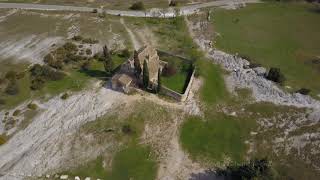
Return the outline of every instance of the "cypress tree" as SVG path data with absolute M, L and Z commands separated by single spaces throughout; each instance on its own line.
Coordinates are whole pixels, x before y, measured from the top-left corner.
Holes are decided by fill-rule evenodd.
M 140 62 L 138 57 L 138 53 L 135 49 L 134 54 L 134 63 L 136 76 L 139 77 L 140 76 L 142 71 L 140 66 Z
M 103 60 L 105 69 L 107 73 L 111 73 L 113 69 L 113 63 L 111 55 L 109 50 L 107 46 L 105 45 L 103 49 Z
M 143 86 L 146 90 L 148 88 L 149 84 L 149 77 L 148 66 L 146 61 L 144 61 L 143 70 Z
M 157 93 L 159 93 L 161 89 L 161 73 L 159 68 L 158 73 L 158 80 Z

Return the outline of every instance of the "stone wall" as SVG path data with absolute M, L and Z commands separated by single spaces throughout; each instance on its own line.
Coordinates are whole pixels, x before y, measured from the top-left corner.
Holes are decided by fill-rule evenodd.
M 183 94 L 181 94 L 164 86 L 161 87 L 161 93 L 162 93 L 173 98 L 178 101 L 181 101 L 182 102 L 186 100 L 188 96 L 191 89 L 192 84 L 194 79 L 195 71 L 196 70 L 194 70 L 191 76 L 186 89 L 185 90 Z

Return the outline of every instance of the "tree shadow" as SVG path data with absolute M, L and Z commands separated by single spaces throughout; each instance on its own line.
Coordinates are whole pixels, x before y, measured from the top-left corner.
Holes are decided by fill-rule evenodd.
M 198 173 L 192 173 L 190 179 L 188 180 L 223 180 L 230 179 L 226 176 L 225 176 L 218 172 L 211 170 L 205 170 L 204 172 Z
M 313 12 L 311 13 L 316 13 L 320 14 L 320 4 L 319 7 L 313 7 L 308 9 L 308 11 Z
M 81 73 L 83 73 L 87 75 L 88 76 L 99 79 L 104 80 L 110 77 L 112 75 L 105 72 L 106 71 L 96 70 L 84 70 L 82 69 L 78 71 Z

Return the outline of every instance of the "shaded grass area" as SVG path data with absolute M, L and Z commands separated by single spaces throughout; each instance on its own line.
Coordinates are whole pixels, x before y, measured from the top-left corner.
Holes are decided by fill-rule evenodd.
M 216 114 L 202 119 L 198 117 L 192 117 L 188 119 L 183 125 L 181 131 L 181 138 L 182 146 L 190 153 L 193 158 L 207 159 L 211 162 L 221 162 L 227 157 L 231 158 L 235 162 L 241 162 L 243 159 L 248 147 L 243 143 L 250 136 L 250 130 L 254 128 L 255 122 L 251 120 L 233 117 L 222 114 Z
M 187 74 L 184 72 L 178 72 L 172 76 L 168 77 L 161 77 L 161 78 L 163 85 L 181 94 L 185 93 L 184 92 L 185 86 L 185 84 L 187 80 Z
M 162 76 L 161 78 L 163 85 L 179 93 L 183 94 L 188 84 L 193 70 L 192 63 L 192 62 L 185 59 L 183 59 L 179 57 L 159 52 L 159 56 L 162 61 L 168 62 L 168 65 L 173 67 L 178 71 L 174 74 L 170 76 Z
M 316 95 L 320 93 L 320 83 L 312 83 L 315 82 L 320 82 L 320 65 L 315 62 L 316 57 L 320 55 L 320 50 L 318 42 L 320 41 L 320 24 L 318 23 L 320 15 L 314 11 L 315 7 L 313 5 L 300 3 L 282 3 L 272 2 L 260 4 L 251 4 L 244 8 L 233 11 L 218 9 L 215 14 L 213 23 L 216 30 L 220 35 L 216 37 L 216 46 L 221 49 L 234 54 L 237 53 L 250 57 L 253 62 L 260 63 L 264 66 L 269 67 L 279 67 L 284 74 L 287 80 L 286 84 L 293 87 L 293 91 L 304 87 L 312 90 L 312 94 Z

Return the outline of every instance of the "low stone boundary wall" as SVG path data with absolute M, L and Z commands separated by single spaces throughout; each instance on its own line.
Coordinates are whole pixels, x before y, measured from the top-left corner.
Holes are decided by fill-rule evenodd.
M 192 84 L 194 79 L 195 71 L 194 69 L 193 72 L 189 80 L 187 87 L 184 92 L 185 93 L 181 94 L 164 86 L 161 87 L 161 93 L 162 93 L 173 98 L 178 101 L 181 101 L 182 102 L 186 100 L 188 96 L 191 89 Z

